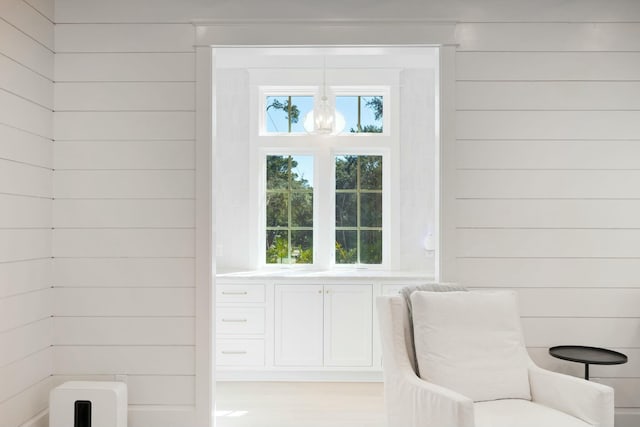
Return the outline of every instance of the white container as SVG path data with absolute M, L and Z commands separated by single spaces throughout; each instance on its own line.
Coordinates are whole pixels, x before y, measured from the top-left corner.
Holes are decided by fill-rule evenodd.
M 50 393 L 49 418 L 49 427 L 127 427 L 127 385 L 122 382 L 69 381 L 55 388 Z

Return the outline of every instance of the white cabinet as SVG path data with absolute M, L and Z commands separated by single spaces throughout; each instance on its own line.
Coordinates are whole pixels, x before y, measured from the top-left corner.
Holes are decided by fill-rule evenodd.
M 368 285 L 337 285 L 333 286 L 325 286 L 324 313 L 324 365 L 333 367 L 346 366 L 371 366 L 372 358 L 372 287 Z
M 221 368 L 254 367 L 264 367 L 265 363 L 266 300 L 265 302 L 265 284 L 250 284 L 244 283 L 224 284 L 216 284 L 216 305 L 215 316 L 216 338 L 216 365 Z
M 275 366 L 322 366 L 323 358 L 323 285 L 275 285 Z
M 344 367 L 371 367 L 372 360 L 372 285 L 275 285 L 275 366 Z

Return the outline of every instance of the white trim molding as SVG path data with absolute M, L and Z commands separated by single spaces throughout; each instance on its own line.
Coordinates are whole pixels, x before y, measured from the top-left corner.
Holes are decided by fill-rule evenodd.
M 239 20 L 235 21 L 221 21 L 195 22 L 196 46 L 247 46 L 318 45 L 424 45 L 435 46 L 456 44 L 455 23 L 405 20 L 386 20 L 364 21 L 347 20 L 325 21 L 298 21 L 264 20 L 256 21 Z M 297 35 L 294 41 L 290 35 Z
M 211 415 L 214 398 L 214 327 L 213 322 L 215 301 L 213 292 L 215 268 L 214 252 L 215 244 L 215 197 L 213 193 L 212 170 L 216 147 L 215 122 L 215 87 L 213 87 L 215 47 L 318 46 L 402 46 L 406 47 L 417 46 L 446 47 L 446 53 L 441 54 L 440 89 L 440 139 L 439 143 L 440 165 L 454 165 L 453 161 L 442 158 L 450 155 L 449 148 L 455 145 L 455 123 L 453 115 L 455 111 L 455 23 L 406 20 L 351 21 L 347 20 L 325 21 L 297 21 L 240 20 L 236 21 L 220 21 L 192 22 L 195 28 L 196 66 L 196 293 L 196 425 L 202 427 L 215 425 Z M 455 224 L 441 224 L 448 216 L 442 214 L 440 232 L 448 234 L 438 236 L 440 248 L 448 253 L 441 254 L 440 276 L 449 280 L 447 270 L 454 267 L 441 260 L 450 260 L 454 258 L 453 248 L 443 241 L 453 242 L 456 235 L 447 233 L 455 229 Z M 449 199 L 442 202 L 443 194 L 453 198 L 453 184 L 451 171 L 443 170 L 439 188 L 440 200 L 436 209 L 446 212 Z M 296 39 L 292 41 L 291 34 L 296 34 Z

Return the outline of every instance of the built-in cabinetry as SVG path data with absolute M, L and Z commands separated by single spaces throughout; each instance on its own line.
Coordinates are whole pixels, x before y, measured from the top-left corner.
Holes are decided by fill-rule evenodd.
M 218 277 L 216 281 L 216 365 L 219 379 L 233 379 L 272 380 L 277 379 L 326 380 L 372 380 L 381 378 L 381 356 L 375 312 L 375 297 L 381 295 L 395 295 L 406 285 L 429 281 L 428 277 L 399 280 L 329 278 L 324 280 L 301 278 L 255 279 Z
M 265 296 L 265 285 L 241 283 L 227 284 L 222 283 L 216 285 L 215 331 L 216 335 L 216 363 L 219 368 L 230 367 L 265 367 L 265 339 L 266 319 Z
M 275 366 L 353 367 L 372 367 L 372 285 L 275 285 L 275 357 L 274 362 Z

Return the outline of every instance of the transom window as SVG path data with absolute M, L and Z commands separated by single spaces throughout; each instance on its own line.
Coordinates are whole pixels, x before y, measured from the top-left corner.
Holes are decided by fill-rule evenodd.
M 383 96 L 365 96 L 357 95 L 355 96 L 336 96 L 336 109 L 342 113 L 345 118 L 345 132 L 356 133 L 383 133 L 383 109 L 384 101 Z
M 312 133 L 313 129 L 312 114 L 317 103 L 318 95 L 300 95 L 292 93 L 276 94 L 266 91 L 263 100 L 263 110 L 262 114 L 263 120 L 262 128 L 265 134 L 280 135 L 286 134 L 293 135 L 302 135 Z M 369 95 L 365 94 L 343 95 L 332 96 L 331 103 L 335 108 L 335 121 L 339 128 L 337 134 L 345 135 L 354 134 L 379 134 L 385 132 L 384 121 L 385 123 L 384 111 L 385 97 L 381 95 Z M 309 89 L 301 88 L 296 88 L 295 92 L 302 92 Z
M 313 96 L 297 96 L 287 95 L 285 96 L 266 96 L 265 103 L 265 124 L 267 133 L 304 133 L 304 118 L 313 108 L 314 103 Z

